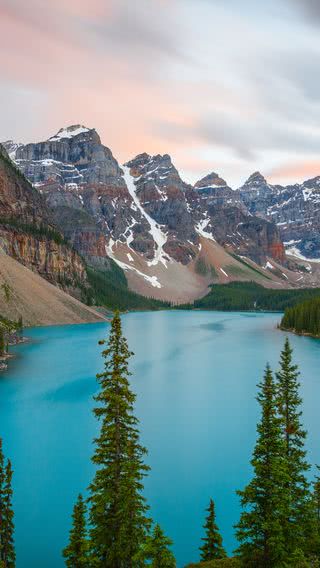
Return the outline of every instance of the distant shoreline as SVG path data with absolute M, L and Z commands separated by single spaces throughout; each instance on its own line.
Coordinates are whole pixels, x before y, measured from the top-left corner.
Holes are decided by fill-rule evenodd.
M 304 337 L 308 337 L 316 339 L 320 339 L 320 335 L 316 335 L 305 331 L 299 332 L 297 331 L 293 328 L 286 328 L 280 325 L 277 327 L 282 331 L 288 332 L 298 336 Z

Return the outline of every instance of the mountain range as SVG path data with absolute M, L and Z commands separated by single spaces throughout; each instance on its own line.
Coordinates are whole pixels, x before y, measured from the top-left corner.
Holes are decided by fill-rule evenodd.
M 315 286 L 320 282 L 320 244 L 319 229 L 320 177 L 290 186 L 270 185 L 260 173 L 253 173 L 242 187 L 233 189 L 214 171 L 192 185 L 184 182 L 168 154 L 152 156 L 144 152 L 120 166 L 109 148 L 103 145 L 97 131 L 78 124 L 62 129 L 46 141 L 22 144 L 11 141 L 4 142 L 2 153 L 9 181 L 0 185 L 1 245 L 7 254 L 13 256 L 51 282 L 64 286 L 73 296 L 88 288 L 86 265 L 100 275 L 115 269 L 123 271 L 130 289 L 145 296 L 181 303 L 203 296 L 211 283 L 253 280 L 267 287 L 277 288 Z M 35 227 L 39 234 L 46 226 L 48 245 L 40 247 L 35 244 L 36 234 L 24 236 L 21 224 Z M 12 167 L 8 175 L 9 161 Z

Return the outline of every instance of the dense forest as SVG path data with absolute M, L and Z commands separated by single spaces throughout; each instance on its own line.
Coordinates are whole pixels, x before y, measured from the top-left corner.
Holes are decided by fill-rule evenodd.
M 130 310 L 152 310 L 169 308 L 172 305 L 168 302 L 164 302 L 151 298 L 147 298 L 129 290 L 126 278 L 123 270 L 110 258 L 110 270 L 100 271 L 87 267 L 87 272 L 89 288 L 83 288 L 83 301 L 90 305 L 94 304 L 99 306 L 103 306 L 113 310 L 117 309 L 121 311 Z
M 191 309 L 195 308 L 227 311 L 248 310 L 281 311 L 288 307 L 292 307 L 299 302 L 320 296 L 320 289 L 306 288 L 302 289 L 284 289 L 278 290 L 265 288 L 262 286 L 253 282 L 231 282 L 233 283 L 222 285 L 212 285 L 209 293 L 204 297 L 195 301 L 193 304 L 183 307 Z
M 129 290 L 124 272 L 112 259 L 110 265 L 110 271 L 99 271 L 88 268 L 87 271 L 90 288 L 83 291 L 83 299 L 86 303 L 100 305 L 112 309 L 119 309 L 120 311 L 140 309 L 152 310 L 161 309 L 203 309 L 225 311 L 283 311 L 287 308 L 309 299 L 320 297 L 320 288 L 288 289 L 268 289 L 254 282 L 233 282 L 229 284 L 218 284 L 210 286 L 210 292 L 205 296 L 189 304 L 177 305 L 151 298 L 147 298 Z
M 286 309 L 280 325 L 281 329 L 293 331 L 300 334 L 309 334 L 316 337 L 320 337 L 320 293 L 318 297 L 308 300 Z

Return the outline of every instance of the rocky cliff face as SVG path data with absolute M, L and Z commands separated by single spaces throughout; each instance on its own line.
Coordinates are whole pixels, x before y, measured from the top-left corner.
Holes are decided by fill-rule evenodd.
M 313 178 L 302 183 L 289 186 L 271 185 L 259 174 L 253 174 L 239 191 L 241 199 L 251 213 L 259 216 L 267 220 L 272 220 L 277 226 L 288 250 L 300 256 L 307 258 L 320 258 L 320 177 Z
M 169 155 L 162 155 L 151 156 L 147 154 L 141 154 L 126 164 L 133 179 L 136 201 L 149 218 L 154 220 L 163 233 L 164 237 L 163 251 L 170 257 L 184 264 L 189 262 L 195 257 L 195 250 L 193 245 L 197 245 L 199 241 L 198 235 L 195 229 L 194 222 L 185 197 L 185 192 L 188 187 L 182 180 L 173 164 Z
M 85 265 L 79 255 L 68 245 L 64 241 L 62 234 L 57 231 L 50 211 L 43 196 L 29 183 L 19 171 L 14 168 L 5 151 L 1 148 L 0 157 L 0 247 L 7 254 L 53 283 L 60 285 L 76 292 L 79 284 L 85 285 L 86 279 Z
M 16 150 L 11 150 L 11 155 L 18 167 L 45 196 L 48 204 L 54 211 L 55 220 L 80 253 L 84 255 L 91 263 L 102 265 L 107 256 L 106 249 L 110 240 L 114 241 L 129 242 L 133 249 L 152 259 L 154 251 L 154 243 L 149 233 L 150 225 L 135 204 L 124 179 L 122 170 L 109 149 L 102 145 L 96 130 L 76 125 L 59 131 L 57 135 L 44 142 L 22 146 L 18 146 Z M 67 230 L 63 228 L 67 220 Z M 12 148 L 11 143 L 8 149 Z
M 186 196 L 192 216 L 197 222 L 196 228 L 200 234 L 213 238 L 230 252 L 240 255 L 247 256 L 259 264 L 264 264 L 268 256 L 280 262 L 285 262 L 284 248 L 281 240 L 279 231 L 275 225 L 249 213 L 238 192 L 232 190 L 223 179 L 213 172 L 197 182 L 193 188 L 187 190 Z
M 86 273 L 84 263 L 76 252 L 68 246 L 57 243 L 52 239 L 39 236 L 39 237 L 26 233 L 24 229 L 19 230 L 8 226 L 0 226 L 0 246 L 3 251 L 10 256 L 54 284 L 58 284 L 65 288 L 77 288 L 79 284 L 86 282 Z

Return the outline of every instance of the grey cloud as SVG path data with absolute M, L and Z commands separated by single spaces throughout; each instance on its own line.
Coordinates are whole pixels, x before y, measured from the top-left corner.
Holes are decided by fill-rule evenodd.
M 290 124 L 285 121 L 277 121 L 271 114 L 261 112 L 257 117 L 251 118 L 212 112 L 206 116 L 199 116 L 197 123 L 191 127 L 175 124 L 168 122 L 156 125 L 157 131 L 170 139 L 192 140 L 195 136 L 205 144 L 230 150 L 243 160 L 253 161 L 257 159 L 258 154 L 266 151 L 307 152 L 318 152 L 320 148 L 320 131 L 311 133 L 305 130 L 297 123 Z
M 137 2 L 128 2 L 124 0 L 120 0 L 116 3 L 114 17 L 110 20 L 98 25 L 92 26 L 92 31 L 96 34 L 100 44 L 107 49 L 116 50 L 128 50 L 129 57 L 139 53 L 144 55 L 151 65 L 151 58 L 158 54 L 176 58 L 186 62 L 187 58 L 182 49 L 182 38 L 181 27 L 175 15 L 174 5 L 169 9 L 164 1 L 156 0 L 141 0 Z
M 303 12 L 305 16 L 313 22 L 315 22 L 315 18 L 318 24 L 320 21 L 320 5 L 319 0 L 289 0 L 289 4 L 294 4 L 296 8 Z

